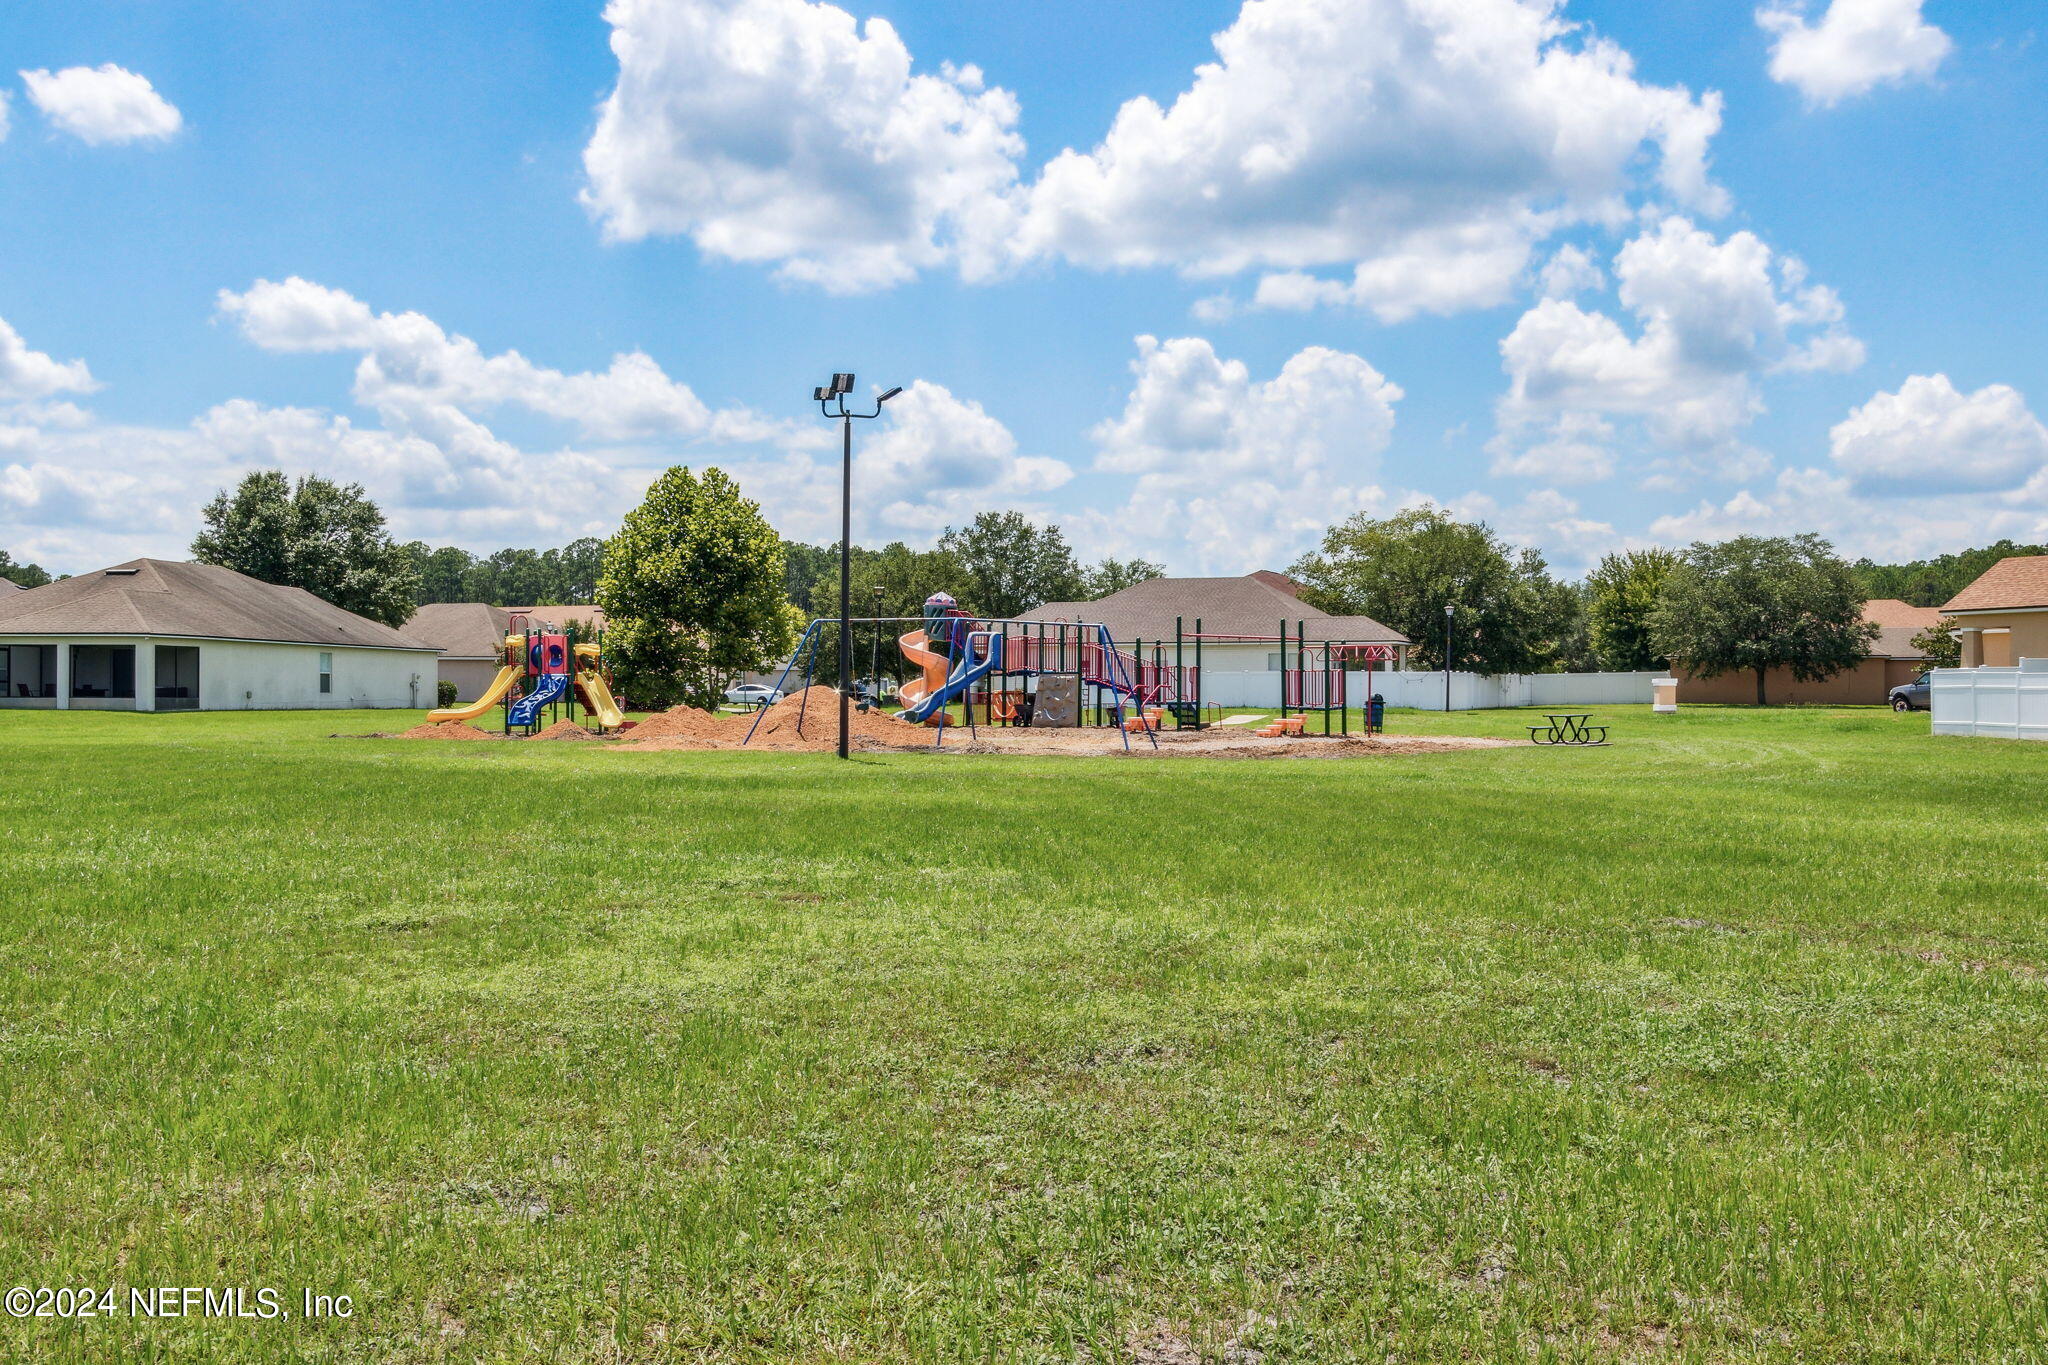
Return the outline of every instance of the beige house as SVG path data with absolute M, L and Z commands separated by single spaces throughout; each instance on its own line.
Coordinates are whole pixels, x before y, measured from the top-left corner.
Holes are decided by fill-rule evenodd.
M 2000 560 L 1939 610 L 1955 620 L 1962 645 L 1961 665 L 1967 669 L 1980 666 L 2011 667 L 2023 658 L 2048 658 L 2048 556 L 2018 556 Z
M 221 567 L 143 558 L 24 591 L 0 594 L 0 708 L 128 711 L 417 707 L 432 702 L 435 648 L 296 588 L 268 584 Z
M 510 615 L 505 609 L 482 603 L 438 603 L 419 607 L 402 628 L 405 634 L 440 649 L 437 680 L 455 683 L 458 701 L 469 702 L 483 695 L 503 663 L 505 637 L 510 627 Z
M 1892 688 L 1912 681 L 1931 664 L 1924 652 L 1911 644 L 1913 637 L 1943 619 L 1943 609 L 1914 607 L 1898 599 L 1873 599 L 1864 604 L 1864 618 L 1879 627 L 1879 634 L 1864 662 L 1829 679 L 1803 683 L 1782 667 L 1766 672 L 1766 696 L 1771 704 L 1839 705 L 1885 705 Z M 1676 667 L 1672 673 L 1679 681 L 1678 697 L 1681 702 L 1742 705 L 1756 703 L 1756 684 L 1753 672 L 1743 671 L 1703 679 Z

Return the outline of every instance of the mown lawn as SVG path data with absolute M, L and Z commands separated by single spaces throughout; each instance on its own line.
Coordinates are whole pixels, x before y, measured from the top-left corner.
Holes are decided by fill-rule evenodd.
M 1351 763 L 621 752 L 580 745 L 435 745 L 326 737 L 408 723 L 392 714 L 137 717 L 0 713 L 0 815 L 7 871 L 0 973 L 0 1272 L 7 1284 L 275 1287 L 291 1320 L 0 1320 L 0 1356 L 27 1360 L 1078 1361 L 2036 1361 L 2048 1356 L 2048 871 L 2041 852 L 2048 746 L 1930 738 L 1925 718 L 1880 712 L 1600 709 L 1617 727 L 1605 751 L 1497 750 Z M 1394 714 L 1395 729 L 1520 736 L 1526 713 Z M 350 1319 L 300 1319 L 302 1289 L 352 1296 Z

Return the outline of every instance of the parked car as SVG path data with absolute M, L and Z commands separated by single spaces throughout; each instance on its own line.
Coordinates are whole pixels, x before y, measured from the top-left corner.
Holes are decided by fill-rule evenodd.
M 1894 688 L 1888 694 L 1892 708 L 1898 712 L 1931 709 L 1931 684 L 1929 672 L 1923 672 L 1912 681 Z
M 752 707 L 761 707 L 771 705 L 783 699 L 785 693 L 774 687 L 763 684 L 739 684 L 727 689 L 724 696 L 727 702 L 737 705 Z

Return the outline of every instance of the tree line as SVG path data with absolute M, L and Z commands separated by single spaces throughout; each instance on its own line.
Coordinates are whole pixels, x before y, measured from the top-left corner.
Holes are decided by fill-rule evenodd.
M 16 562 L 5 549 L 0 549 L 0 578 L 14 583 L 23 588 L 38 587 L 53 581 L 53 576 L 39 565 L 31 562 Z
M 1291 568 L 1310 604 L 1331 613 L 1368 615 L 1410 637 L 1419 665 L 1487 673 L 1663 670 L 1677 664 L 1700 676 L 1752 675 L 1759 705 L 1768 702 L 1767 675 L 1778 668 L 1807 683 L 1827 679 L 1862 663 L 1880 632 L 1863 614 L 1869 592 L 1872 565 L 1849 565 L 1818 535 L 1737 538 L 1674 550 L 1653 548 L 1610 554 L 1580 584 L 1560 584 L 1533 550 L 1512 551 L 1483 523 L 1459 522 L 1440 509 L 1419 507 L 1380 520 L 1360 514 L 1330 529 L 1319 548 Z M 1912 642 L 1937 663 L 1953 663 L 1959 648 L 1945 622 L 1919 633 Z M 1986 567 L 2004 552 L 2025 553 L 2008 543 L 1979 552 Z M 1936 584 L 1921 595 L 1953 596 Z
M 1317 549 L 1289 566 L 1310 606 L 1338 615 L 1368 615 L 1410 638 L 1416 665 L 1488 673 L 1666 669 L 1677 662 L 1700 676 L 1752 672 L 1763 702 L 1768 671 L 1780 667 L 1815 682 L 1861 662 L 1877 632 L 1861 614 L 1868 595 L 1938 603 L 2001 556 L 2042 551 L 2010 542 L 1907 565 L 1846 564 L 1819 536 L 1752 537 L 1609 554 L 1579 583 L 1554 576 L 1540 551 L 1510 547 L 1490 527 L 1426 506 L 1378 519 L 1360 513 L 1328 529 Z M 479 557 L 457 548 L 395 543 L 361 486 L 259 470 L 206 505 L 193 557 L 278 583 L 300 586 L 346 609 L 395 626 L 425 602 L 482 601 L 504 605 L 597 602 L 608 616 L 608 651 L 640 704 L 711 703 L 733 675 L 784 660 L 806 620 L 837 616 L 838 548 L 783 540 L 720 469 L 666 471 L 610 540 L 582 539 L 555 550 L 505 550 Z M 1048 601 L 1090 601 L 1160 574 L 1161 566 L 1138 559 L 1081 565 L 1057 525 L 1040 525 L 1015 512 L 984 512 L 920 551 L 899 542 L 850 550 L 853 615 L 915 618 L 930 595 L 945 590 L 987 617 L 1014 617 Z M 1953 637 L 1938 627 L 1916 640 L 1940 661 L 1952 661 Z M 48 576 L 0 555 L 0 574 Z M 828 649 L 819 680 L 836 681 Z

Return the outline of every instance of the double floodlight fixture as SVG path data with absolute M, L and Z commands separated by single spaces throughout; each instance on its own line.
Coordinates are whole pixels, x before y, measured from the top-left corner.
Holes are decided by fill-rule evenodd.
M 881 406 L 903 392 L 900 386 L 891 388 L 879 395 L 875 402 L 875 410 L 869 414 L 849 411 L 846 405 L 846 398 L 853 393 L 856 375 L 849 373 L 834 373 L 828 385 L 814 387 L 813 400 L 819 403 L 824 414 L 829 418 L 846 419 L 855 417 L 872 418 L 880 416 Z

